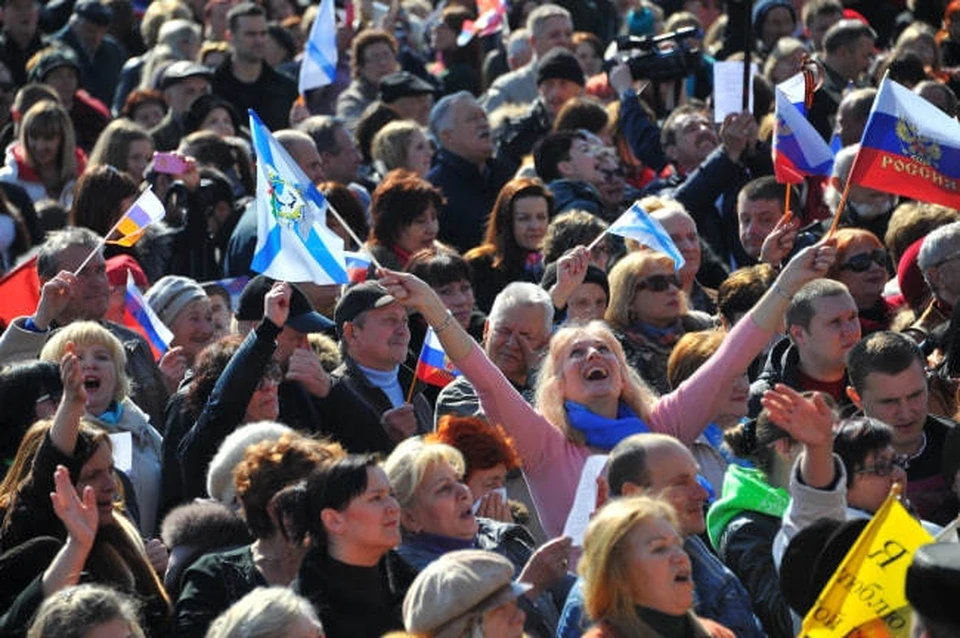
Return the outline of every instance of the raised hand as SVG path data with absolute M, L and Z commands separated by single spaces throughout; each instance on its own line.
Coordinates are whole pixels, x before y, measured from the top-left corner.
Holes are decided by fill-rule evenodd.
M 728 114 L 721 125 L 719 134 L 723 148 L 730 159 L 737 163 L 745 151 L 756 143 L 758 134 L 758 127 L 752 113 L 746 111 L 738 113 L 732 113 Z
M 63 395 L 63 403 L 68 404 L 86 405 L 87 395 L 84 387 L 82 370 L 80 361 L 76 354 L 76 345 L 70 341 L 66 345 L 66 351 L 60 361 L 61 379 L 64 388 Z
M 559 259 L 557 263 L 557 282 L 549 291 L 555 307 L 560 308 L 566 307 L 567 301 L 579 285 L 583 283 L 590 261 L 590 254 L 585 246 L 579 246 Z
M 760 254 L 760 261 L 775 267 L 779 267 L 793 249 L 796 240 L 799 227 L 799 221 L 791 215 L 788 219 L 785 214 L 777 223 L 763 242 Z
M 417 424 L 414 408 L 411 404 L 406 403 L 398 407 L 388 410 L 381 415 L 381 422 L 390 438 L 398 443 L 412 436 L 416 433 Z
M 834 426 L 836 422 L 836 415 L 827 403 L 822 394 L 816 393 L 807 398 L 786 384 L 776 384 L 772 390 L 766 391 L 761 399 L 761 403 L 774 423 L 789 433 L 796 441 L 809 447 L 832 447 Z
M 187 361 L 181 346 L 168 349 L 161 358 L 158 364 L 167 386 L 171 391 L 175 391 L 185 375 L 187 368 Z
M 446 308 L 433 289 L 423 281 L 411 274 L 379 269 L 377 272 L 379 284 L 383 287 L 404 306 L 422 314 L 431 325 L 441 322 L 446 318 L 447 312 Z
M 525 565 L 518 579 L 521 582 L 532 585 L 533 589 L 526 595 L 534 599 L 542 591 L 551 587 L 567 575 L 569 568 L 569 559 L 572 546 L 572 539 L 568 537 L 558 537 L 548 541 L 537 549 Z
M 476 516 L 482 517 L 504 522 L 512 523 L 513 519 L 508 502 L 501 492 L 497 491 L 491 491 L 480 499 L 479 507 L 476 512 Z
M 787 295 L 791 296 L 805 284 L 813 279 L 824 277 L 836 258 L 836 248 L 825 240 L 822 240 L 816 244 L 803 249 L 789 261 L 780 274 L 775 285 L 779 286 Z
M 62 522 L 67 530 L 69 538 L 88 551 L 93 545 L 99 525 L 99 517 L 94 489 L 90 486 L 86 486 L 83 490 L 82 500 L 71 482 L 69 472 L 65 466 L 58 465 L 54 473 L 55 492 L 50 493 L 51 502 L 55 513 Z
M 34 325 L 41 330 L 46 330 L 55 319 L 62 314 L 74 298 L 78 282 L 77 276 L 67 271 L 61 271 L 53 278 L 42 285 L 40 300 L 33 316 Z
M 331 380 L 329 375 L 321 365 L 320 359 L 311 348 L 296 348 L 289 358 L 288 369 L 284 379 L 291 381 L 298 381 L 313 395 L 319 398 L 326 397 L 330 390 Z
M 289 316 L 290 306 L 290 301 L 292 294 L 292 289 L 289 283 L 279 281 L 274 283 L 270 290 L 267 292 L 264 298 L 264 316 L 272 322 L 275 326 L 282 328 L 285 324 Z

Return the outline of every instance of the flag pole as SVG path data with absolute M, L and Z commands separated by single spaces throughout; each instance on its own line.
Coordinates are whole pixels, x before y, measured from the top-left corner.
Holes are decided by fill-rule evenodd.
M 357 244 L 359 249 L 364 250 L 368 253 L 371 258 L 372 263 L 379 269 L 384 269 L 370 250 L 364 248 L 364 242 L 360 240 L 351 227 L 341 216 L 332 205 L 328 199 L 326 203 L 328 210 L 333 213 L 333 214 L 340 224 Z
M 825 236 L 828 239 L 834 235 L 839 225 L 840 220 L 845 207 L 851 185 L 852 185 L 852 168 L 850 176 L 848 174 L 847 182 L 842 193 L 840 201 L 837 208 L 837 211 L 833 220 L 830 228 Z
M 790 205 L 791 201 L 791 197 L 792 185 L 789 183 L 785 183 L 785 190 L 784 213 L 782 219 L 782 223 L 786 224 L 792 220 L 792 213 Z
M 406 403 L 410 403 L 412 399 L 418 380 L 416 374 L 414 374 L 406 396 Z
M 592 251 L 607 234 L 607 229 L 604 229 L 587 247 L 587 251 Z

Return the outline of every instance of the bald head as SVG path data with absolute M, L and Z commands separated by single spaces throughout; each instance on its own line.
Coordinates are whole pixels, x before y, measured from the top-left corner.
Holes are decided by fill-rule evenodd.
M 680 450 L 688 453 L 687 448 L 672 436 L 654 433 L 644 433 L 630 436 L 622 440 L 610 453 L 608 467 L 608 479 L 611 496 L 622 496 L 625 483 L 629 483 L 642 488 L 650 487 L 651 483 L 650 470 L 652 459 L 665 452 Z
M 275 132 L 274 137 L 304 172 L 314 185 L 325 179 L 321 159 L 313 139 L 306 132 L 290 129 L 285 129 Z

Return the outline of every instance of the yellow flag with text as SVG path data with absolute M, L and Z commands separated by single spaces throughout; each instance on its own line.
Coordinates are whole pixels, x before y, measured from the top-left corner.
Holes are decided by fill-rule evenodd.
M 908 512 L 899 501 L 898 492 L 892 492 L 863 531 L 819 596 L 815 604 L 804 619 L 800 636 L 807 638 L 906 638 L 910 635 L 911 609 L 905 595 L 906 573 L 916 549 L 935 540 Z

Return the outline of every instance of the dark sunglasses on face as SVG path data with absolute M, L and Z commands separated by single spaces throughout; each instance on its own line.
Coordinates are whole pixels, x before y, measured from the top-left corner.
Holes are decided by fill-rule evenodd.
M 659 292 L 666 291 L 672 285 L 678 289 L 682 286 L 679 279 L 675 274 L 667 275 L 657 274 L 659 275 L 653 275 L 638 283 L 637 290 L 643 290 L 648 289 L 653 292 Z
M 840 270 L 849 270 L 860 273 L 865 272 L 870 269 L 872 263 L 874 262 L 882 267 L 886 267 L 886 251 L 878 249 L 873 251 L 865 253 L 860 253 L 849 258 L 845 263 L 840 266 Z

